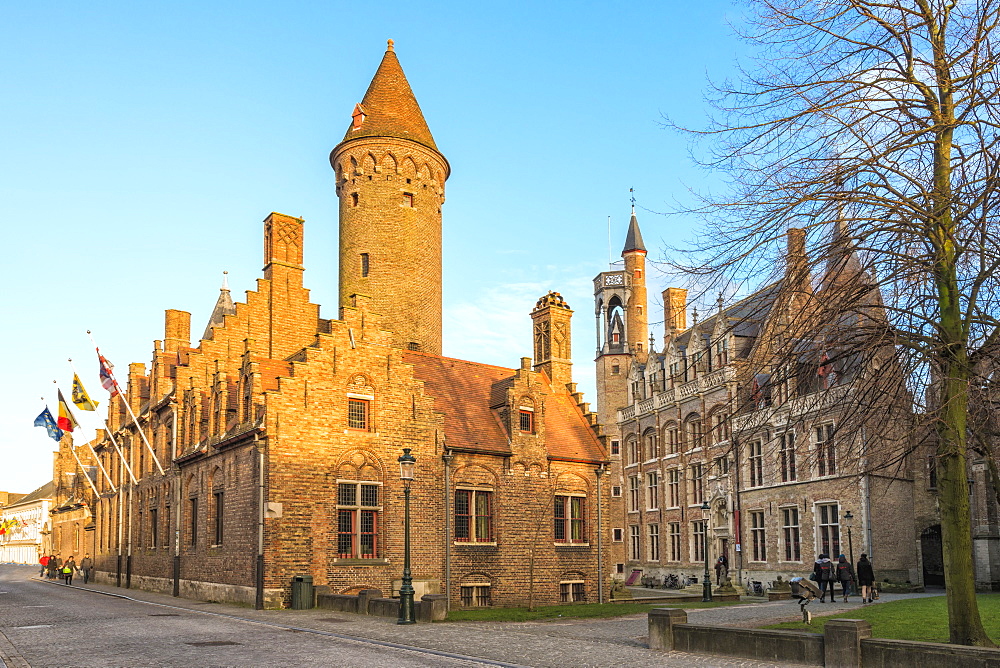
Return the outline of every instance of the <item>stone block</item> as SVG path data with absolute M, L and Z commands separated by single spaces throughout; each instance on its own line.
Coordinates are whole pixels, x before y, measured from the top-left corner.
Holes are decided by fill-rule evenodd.
M 861 641 L 871 637 L 871 626 L 868 621 L 856 619 L 834 619 L 828 621 L 824 628 L 824 647 L 825 667 L 830 668 L 858 668 L 861 664 L 862 659 L 861 648 Z
M 684 610 L 673 608 L 653 608 L 648 614 L 648 645 L 650 649 L 669 651 L 674 650 L 673 626 L 687 623 L 687 615 Z

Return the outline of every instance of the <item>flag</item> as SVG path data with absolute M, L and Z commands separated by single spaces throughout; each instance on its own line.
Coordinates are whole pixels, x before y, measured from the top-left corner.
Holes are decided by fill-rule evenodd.
M 34 420 L 34 426 L 39 427 L 45 427 L 49 436 L 57 442 L 61 440 L 63 433 L 58 426 L 47 406 Z
M 93 411 L 97 409 L 98 402 L 91 400 L 91 399 L 83 386 L 81 381 L 76 373 L 74 373 L 72 388 L 72 401 L 79 409 L 87 411 Z
M 112 397 L 117 396 L 120 392 L 111 372 L 114 366 L 102 355 L 98 351 L 100 370 L 100 376 L 102 387 L 110 393 Z
M 68 404 L 59 389 L 58 394 L 58 428 L 66 432 L 72 432 L 75 425 L 78 426 L 69 408 Z

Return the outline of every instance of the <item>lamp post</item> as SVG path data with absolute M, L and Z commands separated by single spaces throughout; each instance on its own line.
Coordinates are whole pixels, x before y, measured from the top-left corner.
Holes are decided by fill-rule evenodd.
M 701 507 L 703 518 L 703 542 L 704 564 L 705 568 L 704 572 L 703 591 L 703 602 L 713 602 L 711 587 L 711 577 L 709 569 L 708 542 L 708 536 L 710 512 L 710 506 L 707 500 L 704 500 Z
M 849 547 L 849 554 L 850 562 L 853 569 L 854 560 L 853 551 L 852 530 L 854 518 L 853 513 L 849 510 L 844 513 L 843 519 L 843 525 L 847 528 Z
M 412 581 L 410 565 L 410 487 L 414 477 L 416 459 L 410 452 L 410 448 L 403 448 L 403 453 L 398 459 L 400 466 L 400 478 L 403 483 L 404 489 L 404 564 L 400 589 L 400 602 L 398 624 L 415 624 L 414 605 L 414 590 L 412 586 Z

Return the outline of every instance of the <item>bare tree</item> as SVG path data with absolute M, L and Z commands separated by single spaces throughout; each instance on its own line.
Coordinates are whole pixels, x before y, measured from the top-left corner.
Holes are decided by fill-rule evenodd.
M 803 228 L 811 240 L 821 242 L 827 267 L 857 263 L 850 276 L 824 294 L 826 331 L 801 332 L 785 341 L 838 336 L 840 314 L 852 314 L 854 350 L 867 350 L 863 364 L 899 364 L 906 382 L 893 387 L 873 385 L 852 396 L 859 423 L 876 421 L 882 395 L 889 391 L 910 402 L 935 435 L 939 496 L 951 643 L 992 645 L 983 629 L 975 597 L 966 466 L 969 443 L 969 397 L 977 359 L 1000 343 L 998 300 L 1000 226 L 997 214 L 1000 110 L 995 32 L 999 0 L 752 0 L 743 36 L 759 54 L 737 79 L 713 87 L 714 119 L 706 130 L 694 132 L 708 149 L 698 160 L 721 171 L 730 181 L 726 195 L 705 198 L 706 234 L 689 268 L 707 274 L 723 271 L 729 280 L 756 282 L 769 248 L 791 227 Z

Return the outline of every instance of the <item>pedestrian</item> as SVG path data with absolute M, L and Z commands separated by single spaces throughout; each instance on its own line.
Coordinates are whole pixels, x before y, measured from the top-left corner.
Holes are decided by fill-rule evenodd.
M 88 583 L 91 577 L 91 572 L 93 568 L 93 561 L 89 555 L 90 554 L 86 554 L 80 563 L 79 568 L 83 575 L 83 580 L 84 584 Z
M 76 570 L 76 563 L 73 555 L 70 555 L 61 568 L 61 573 L 66 585 L 72 585 L 73 576 Z
M 825 602 L 827 589 L 829 588 L 831 601 L 829 602 L 834 602 L 833 584 L 836 578 L 834 566 L 827 554 L 820 554 L 814 565 L 814 573 L 821 592 L 820 602 Z
M 870 561 L 869 561 L 866 553 L 862 553 L 858 562 L 856 571 L 857 579 L 859 585 L 863 603 L 868 603 L 872 602 L 872 592 L 875 580 L 873 569 Z
M 58 569 L 61 565 L 61 561 L 56 554 L 49 555 L 49 560 L 47 564 L 47 578 L 54 581 L 58 576 Z
M 718 559 L 715 565 L 715 568 L 717 580 L 717 585 L 721 586 L 724 580 L 728 579 L 728 560 L 725 555 L 721 555 Z
M 838 558 L 836 577 L 842 586 L 844 603 L 847 603 L 850 590 L 855 581 L 855 575 L 853 567 L 844 555 L 840 554 Z M 833 596 L 833 586 L 831 583 L 831 600 Z
M 41 566 L 40 573 L 39 577 L 44 577 L 46 573 L 47 567 L 48 562 L 50 557 L 46 554 L 44 554 L 40 557 L 39 562 Z

